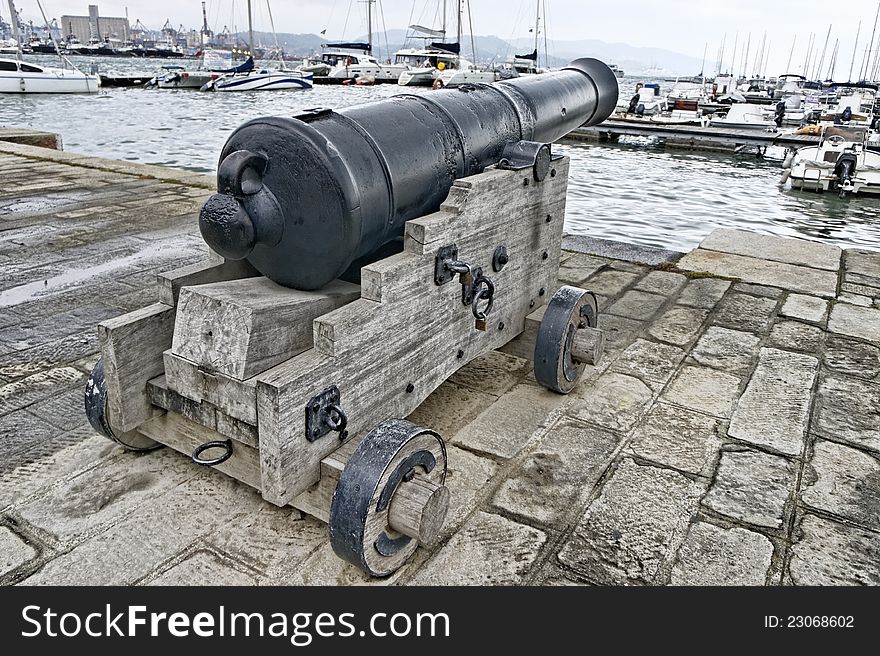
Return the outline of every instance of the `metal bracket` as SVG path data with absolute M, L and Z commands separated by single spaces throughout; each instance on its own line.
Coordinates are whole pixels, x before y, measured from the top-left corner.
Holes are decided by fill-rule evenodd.
M 498 168 L 509 170 L 521 170 L 532 167 L 534 180 L 538 182 L 543 181 L 549 173 L 552 159 L 550 144 L 527 141 L 520 141 L 507 144 L 502 153 L 502 157 L 498 164 Z
M 348 434 L 345 429 L 347 424 L 347 417 L 341 407 L 341 396 L 337 385 L 332 385 L 310 399 L 306 405 L 305 412 L 305 421 L 306 439 L 310 442 L 316 441 L 331 432 L 338 432 L 340 439 L 345 440 Z
M 456 272 L 449 268 L 448 262 L 456 261 L 458 256 L 458 250 L 456 244 L 452 244 L 441 247 L 438 251 L 435 260 L 435 267 L 434 280 L 436 285 L 440 286 L 449 283 L 454 279 Z

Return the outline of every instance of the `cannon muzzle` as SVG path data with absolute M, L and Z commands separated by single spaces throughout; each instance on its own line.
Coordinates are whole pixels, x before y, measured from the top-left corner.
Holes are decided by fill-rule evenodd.
M 456 179 L 474 175 L 499 162 L 506 146 L 522 141 L 551 143 L 579 126 L 599 124 L 611 114 L 618 100 L 618 82 L 612 70 L 596 59 L 577 59 L 561 71 L 488 84 L 475 84 L 423 95 L 401 95 L 382 101 L 337 111 L 314 109 L 294 118 L 266 117 L 248 121 L 232 134 L 223 149 L 218 170 L 218 192 L 203 205 L 199 220 L 202 236 L 211 248 L 228 259 L 247 259 L 258 271 L 279 284 L 305 290 L 318 289 L 343 274 L 355 261 L 369 256 L 403 234 L 405 221 L 437 211 Z

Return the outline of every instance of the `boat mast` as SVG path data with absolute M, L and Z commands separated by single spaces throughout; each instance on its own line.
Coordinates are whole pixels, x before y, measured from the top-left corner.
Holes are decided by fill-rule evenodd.
M 701 66 L 701 70 L 699 75 L 703 78 L 703 84 L 705 84 L 705 65 L 707 53 L 708 46 L 708 42 L 706 42 L 704 48 L 704 52 L 702 61 Z
M 860 34 L 861 21 L 859 21 L 858 25 L 856 38 L 854 46 L 850 69 L 848 78 L 848 82 L 852 82 L 852 74 L 854 66 L 855 59 L 857 55 L 858 42 Z
M 21 46 L 19 28 L 17 12 L 16 11 L 13 0 L 8 0 L 8 4 L 11 15 L 11 23 L 13 30 L 13 34 L 16 42 L 17 54 L 17 59 L 21 62 L 22 56 L 22 50 Z
M 447 20 L 447 0 L 443 0 L 442 5 L 442 13 L 441 26 L 443 34 L 443 41 L 446 42 Z
M 867 79 L 871 49 L 872 49 L 876 33 L 878 22 L 878 18 L 880 18 L 880 1 L 878 5 L 872 32 L 871 39 L 869 44 L 865 63 L 863 67 L 863 71 L 860 77 L 864 80 Z
M 839 45 L 839 39 L 836 39 L 830 62 L 826 80 L 833 81 L 834 77 L 834 73 L 836 68 L 836 64 L 838 55 Z
M 368 43 L 370 47 L 370 51 L 372 54 L 372 5 L 375 0 L 366 0 L 367 8 L 367 16 L 368 38 Z
M 63 66 L 69 64 L 76 70 L 80 70 L 62 55 L 59 45 L 56 40 L 45 12 L 40 0 L 36 0 L 43 18 L 51 41 L 57 54 L 61 60 Z M 10 4 L 13 2 L 10 0 Z
M 536 70 L 538 65 L 538 60 L 537 55 L 539 44 L 540 13 L 540 6 L 541 0 L 536 0 L 536 12 L 535 35 L 535 53 L 536 57 L 535 64 Z
M 830 24 L 828 30 L 825 43 L 823 47 L 822 53 L 817 66 L 816 66 L 814 75 L 814 79 L 819 80 L 821 76 L 821 70 L 824 63 L 827 48 L 829 43 L 831 30 L 833 25 L 834 24 Z
M 735 68 L 736 66 L 736 57 L 738 46 L 738 30 L 736 34 L 734 47 L 731 62 L 730 72 L 733 80 L 735 86 L 736 80 Z
M 460 53 L 461 49 L 461 28 L 462 10 L 462 6 L 463 0 L 456 0 L 458 5 L 457 20 L 456 42 L 458 46 L 458 51 L 456 55 L 456 60 L 458 68 L 460 68 L 460 61 L 461 57 Z
M 741 70 L 743 77 L 748 76 L 748 59 L 750 51 L 750 41 L 751 35 L 749 32 L 747 41 L 747 45 L 741 64 Z
M 814 37 L 814 33 L 810 33 L 810 37 L 809 39 L 805 62 L 803 68 L 803 74 L 804 78 L 808 78 L 808 69 L 811 56 L 812 52 Z
M 255 53 L 254 50 L 254 41 L 252 19 L 252 4 L 251 0 L 247 0 L 248 16 L 248 22 L 249 44 L 250 55 L 253 59 Z

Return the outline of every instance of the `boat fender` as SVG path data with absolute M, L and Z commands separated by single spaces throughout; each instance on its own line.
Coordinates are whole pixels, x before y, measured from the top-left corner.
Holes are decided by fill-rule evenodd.
M 442 79 L 438 78 L 436 79 L 435 79 L 432 85 L 432 89 L 434 90 L 438 90 L 443 88 L 444 86 L 444 82 Z
M 640 116 L 643 116 L 645 112 L 645 106 L 643 103 L 639 103 L 636 109 L 636 114 Z
M 782 166 L 783 169 L 791 169 L 794 157 L 794 152 L 789 151 L 784 160 Z
M 846 107 L 841 114 L 841 120 L 844 122 L 848 122 L 852 120 L 853 113 L 850 107 Z
M 784 185 L 786 184 L 791 176 L 791 170 L 792 169 L 788 168 L 783 171 L 781 179 L 781 184 Z

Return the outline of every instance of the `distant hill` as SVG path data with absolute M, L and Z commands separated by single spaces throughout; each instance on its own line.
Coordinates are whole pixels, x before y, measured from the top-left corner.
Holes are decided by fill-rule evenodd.
M 697 58 L 661 48 L 637 47 L 622 43 L 610 43 L 593 39 L 574 41 L 549 40 L 548 45 L 550 66 L 561 66 L 578 57 L 595 57 L 609 63 L 616 63 L 629 74 L 639 75 L 643 73 L 693 75 L 700 72 L 701 60 Z M 516 54 L 530 52 L 534 47 L 534 42 L 526 38 L 507 40 L 494 36 L 474 36 L 473 41 L 476 51 L 476 58 L 479 63 L 502 62 Z M 341 40 L 313 34 L 278 33 L 277 40 L 287 53 L 297 56 L 307 56 L 319 51 L 322 44 Z M 374 34 L 374 54 L 381 59 L 392 57 L 394 52 L 404 47 L 412 47 L 424 44 L 422 40 L 412 39 L 406 44 L 407 30 L 395 29 L 387 32 Z M 274 44 L 273 34 L 265 32 L 255 32 L 255 39 L 259 45 L 270 46 Z M 462 35 L 462 55 L 472 59 L 471 35 Z M 366 41 L 367 34 L 350 37 L 347 41 Z M 714 70 L 715 62 L 706 62 L 706 72 Z M 541 60 L 543 65 L 543 41 L 541 47 Z

